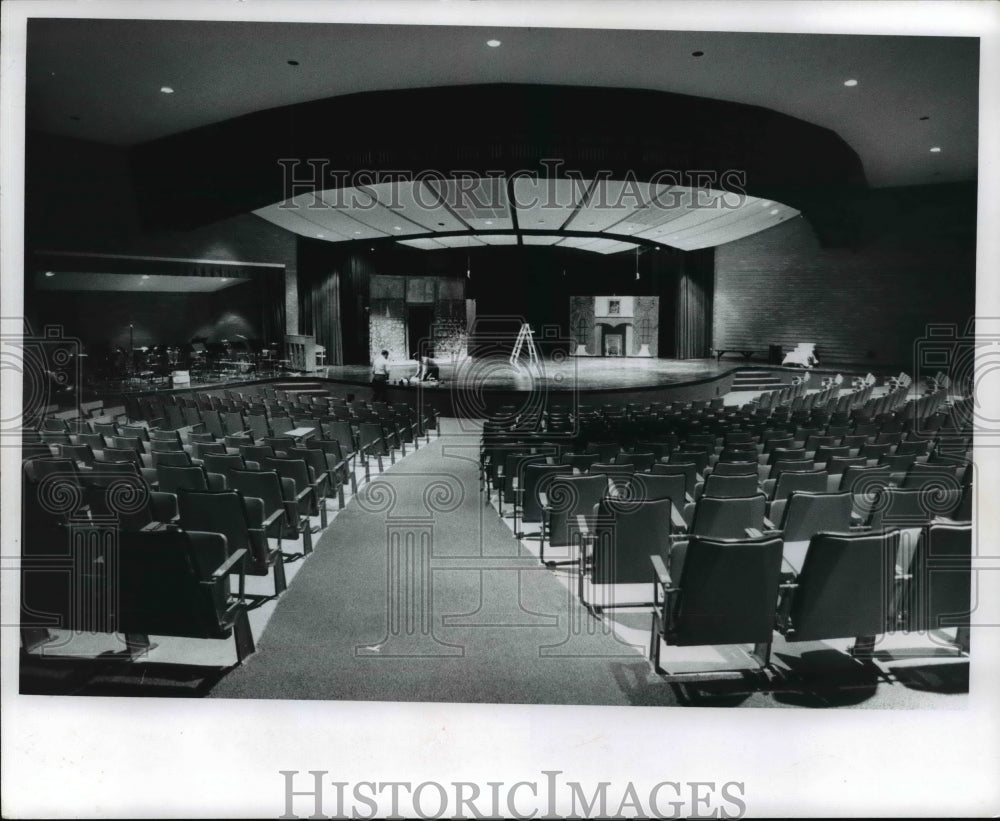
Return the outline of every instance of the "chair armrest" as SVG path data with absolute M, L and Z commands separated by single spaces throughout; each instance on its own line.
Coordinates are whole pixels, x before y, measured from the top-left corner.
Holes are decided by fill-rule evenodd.
M 659 555 L 654 554 L 649 557 L 654 568 L 655 581 L 665 589 L 672 588 L 673 584 L 669 572 L 662 559 Z
M 690 493 L 685 492 L 685 503 L 688 504 L 692 504 L 696 501 L 695 500 Z
M 755 539 L 760 538 L 764 535 L 762 531 L 756 528 L 749 527 L 744 530 L 746 534 L 749 538 L 753 538 Z
M 210 578 L 211 581 L 217 581 L 232 571 L 236 564 L 241 561 L 248 551 L 244 548 L 240 548 L 230 555 L 228 559 L 211 573 Z
M 262 520 L 262 525 L 265 530 L 271 526 L 285 515 L 285 509 L 277 509 L 268 516 Z M 296 503 L 287 503 L 291 505 Z
M 687 526 L 686 522 L 680 511 L 671 502 L 671 521 L 674 528 L 679 531 L 687 531 Z
M 772 521 L 766 516 L 762 520 L 764 526 L 766 530 L 771 531 L 776 531 L 777 529 Z

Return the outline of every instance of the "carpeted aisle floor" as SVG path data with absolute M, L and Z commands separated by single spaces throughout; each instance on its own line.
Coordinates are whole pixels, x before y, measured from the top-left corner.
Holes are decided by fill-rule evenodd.
M 606 626 L 590 617 L 553 575 L 524 550 L 478 492 L 478 436 L 444 435 L 375 478 L 335 520 L 279 604 L 258 644 L 258 652 L 214 687 L 212 697 L 589 704 L 630 704 L 638 694 L 653 686 L 668 703 L 672 690 L 653 676 L 640 648 L 622 644 Z

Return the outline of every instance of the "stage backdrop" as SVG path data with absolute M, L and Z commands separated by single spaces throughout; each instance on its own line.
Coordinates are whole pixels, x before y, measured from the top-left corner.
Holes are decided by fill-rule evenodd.
M 570 296 L 570 332 L 577 344 L 575 355 L 582 356 L 637 357 L 658 357 L 659 311 L 659 298 L 655 296 Z
M 388 350 L 391 361 L 406 359 L 419 348 L 433 356 L 443 360 L 463 358 L 467 355 L 467 310 L 464 280 L 437 276 L 398 276 L 372 275 L 370 281 L 369 347 L 372 360 L 382 350 Z

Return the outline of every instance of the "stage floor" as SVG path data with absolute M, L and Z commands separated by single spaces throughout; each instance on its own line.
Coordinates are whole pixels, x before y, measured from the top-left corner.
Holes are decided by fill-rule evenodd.
M 670 387 L 714 379 L 737 370 L 773 371 L 786 374 L 802 374 L 804 369 L 734 361 L 718 362 L 713 358 L 690 360 L 644 358 L 569 357 L 559 360 L 546 359 L 530 367 L 524 359 L 520 368 L 515 368 L 505 358 L 470 358 L 458 362 L 438 361 L 441 374 L 440 387 L 447 388 L 457 385 L 479 389 L 520 391 L 528 388 L 571 391 L 578 389 L 591 390 L 640 389 Z M 369 385 L 372 371 L 367 365 L 329 366 L 315 374 L 350 384 Z M 390 385 L 397 385 L 399 380 L 415 375 L 416 365 L 410 362 L 392 362 L 390 366 Z M 812 369 L 814 374 L 823 374 L 840 372 L 846 375 L 863 371 L 847 368 L 834 370 Z

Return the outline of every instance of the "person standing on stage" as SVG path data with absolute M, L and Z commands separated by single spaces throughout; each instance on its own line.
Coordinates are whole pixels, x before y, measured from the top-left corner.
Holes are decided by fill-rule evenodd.
M 373 393 L 373 402 L 385 402 L 387 398 L 387 388 L 389 377 L 389 372 L 388 351 L 383 349 L 375 359 L 373 365 L 372 385 Z

